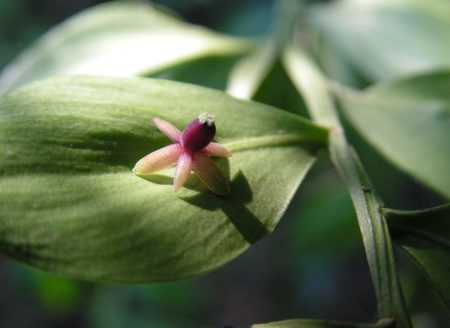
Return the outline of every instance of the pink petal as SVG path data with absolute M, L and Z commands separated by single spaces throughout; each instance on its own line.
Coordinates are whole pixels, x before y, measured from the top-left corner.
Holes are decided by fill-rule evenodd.
M 233 155 L 232 154 L 228 148 L 221 144 L 213 142 L 210 142 L 204 149 L 208 155 L 212 156 L 225 157 L 230 157 Z
M 227 180 L 219 169 L 216 165 L 206 154 L 202 152 L 197 152 L 195 156 L 193 168 L 195 172 L 204 185 L 210 190 L 215 193 L 219 195 L 228 195 L 230 190 L 229 184 Z
M 173 189 L 175 192 L 179 190 L 185 183 L 188 179 L 190 175 L 192 168 L 192 156 L 186 153 L 184 153 L 179 157 L 175 174 L 174 181 Z
M 177 143 L 180 142 L 181 132 L 175 126 L 168 122 L 164 120 L 163 120 L 156 117 L 152 120 L 157 128 L 172 141 Z
M 173 144 L 155 151 L 147 155 L 138 161 L 133 168 L 133 172 L 138 175 L 143 175 L 152 173 L 157 171 L 171 166 L 175 164 L 183 151 L 183 147 L 179 144 Z

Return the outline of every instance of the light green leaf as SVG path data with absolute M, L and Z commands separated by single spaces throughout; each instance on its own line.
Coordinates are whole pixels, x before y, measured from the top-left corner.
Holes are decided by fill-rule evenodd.
M 415 261 L 434 285 L 448 306 L 450 307 L 450 282 L 449 278 L 450 266 L 450 204 L 440 206 L 426 210 L 410 211 L 402 211 L 386 209 L 384 211 L 387 217 L 392 236 Z
M 35 82 L 3 97 L 0 104 L 0 250 L 12 257 L 45 269 L 81 278 L 107 281 L 138 282 L 180 279 L 212 270 L 230 261 L 259 239 L 274 229 L 300 182 L 314 161 L 314 151 L 326 141 L 327 131 L 299 117 L 261 104 L 234 99 L 222 92 L 170 81 L 135 78 L 65 77 Z M 156 116 L 171 122 L 181 129 L 204 110 L 216 115 L 217 129 L 216 141 L 227 144 L 234 154 L 229 160 L 217 160 L 218 165 L 231 179 L 231 193 L 229 197 L 219 197 L 207 191 L 193 174 L 186 187 L 177 194 L 172 191 L 172 170 L 150 176 L 148 181 L 134 175 L 130 170 L 138 159 L 169 142 L 150 122 Z
M 444 73 L 428 74 L 382 85 L 369 89 L 365 92 L 359 93 L 342 90 L 339 93 L 343 111 L 351 122 L 366 139 L 388 159 L 415 178 L 447 197 L 450 198 L 450 176 L 448 172 L 448 166 L 450 162 L 450 149 L 448 145 L 450 138 L 450 99 L 448 93 L 450 85 L 450 72 Z
M 300 47 L 294 45 L 285 49 L 283 56 L 283 61 L 289 76 L 299 92 L 303 97 L 309 112 L 314 120 L 322 124 L 329 126 L 336 125 L 337 118 L 334 109 L 334 103 L 327 86 L 326 81 L 316 66 Z
M 292 319 L 281 321 L 268 323 L 256 324 L 252 325 L 251 328 L 378 328 L 389 327 L 393 325 L 393 320 L 389 319 L 385 319 L 381 320 L 377 323 L 359 323 L 340 321 L 331 320 L 313 319 Z
M 278 39 L 274 38 L 268 40 L 248 55 L 240 59 L 233 69 L 228 80 L 227 92 L 236 97 L 243 99 L 251 99 L 271 105 L 303 116 L 308 117 L 303 101 L 298 95 L 298 91 L 290 80 L 281 62 L 282 49 L 284 49 L 284 45 Z M 280 4 L 290 6 L 292 2 L 280 2 Z
M 371 79 L 389 79 L 408 74 L 422 72 L 439 68 L 450 67 L 450 2 L 446 0 L 374 0 L 370 1 L 348 0 L 342 0 L 314 6 L 306 17 L 319 35 L 320 40 L 324 45 L 324 49 L 318 48 L 319 55 L 324 51 L 332 52 L 333 57 L 341 57 L 343 62 L 350 62 L 354 65 L 365 75 Z
M 264 79 L 268 74 L 270 70 L 274 65 L 278 55 L 277 44 L 273 41 L 267 41 L 251 53 L 240 60 L 235 67 L 230 75 L 227 88 L 228 93 L 236 97 L 243 99 L 251 99 L 256 94 Z
M 418 75 L 414 75 L 404 79 L 400 79 L 385 83 L 376 84 L 366 90 L 370 93 L 383 97 L 389 97 L 389 99 L 397 99 L 401 100 L 405 99 L 413 101 L 441 101 L 450 102 L 450 92 L 448 92 L 450 88 L 450 69 L 447 69 Z
M 54 75 L 83 75 L 130 76 L 153 72 L 175 64 L 206 56 L 226 56 L 240 54 L 252 47 L 247 41 L 218 34 L 201 27 L 187 24 L 148 4 L 136 2 L 123 3 L 118 2 L 100 5 L 85 11 L 68 20 L 51 30 L 24 52 L 5 69 L 0 79 L 0 91 L 9 90 L 30 81 Z

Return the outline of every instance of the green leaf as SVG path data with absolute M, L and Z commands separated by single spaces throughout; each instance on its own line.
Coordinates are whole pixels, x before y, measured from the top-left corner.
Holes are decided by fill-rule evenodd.
M 27 82 L 55 75 L 83 75 L 130 76 L 153 72 L 172 65 L 207 56 L 225 56 L 240 54 L 248 50 L 251 45 L 242 39 L 227 37 L 198 26 L 185 23 L 149 4 L 137 2 L 122 3 L 118 2 L 100 5 L 85 11 L 64 22 L 50 31 L 24 52 L 6 68 L 0 79 L 0 91 L 10 90 Z
M 157 78 L 182 82 L 194 84 L 222 90 L 226 90 L 229 75 L 233 68 L 240 59 L 240 55 L 230 56 L 210 56 L 201 58 L 169 67 L 147 75 L 147 77 Z
M 262 104 L 234 99 L 222 92 L 191 85 L 167 81 L 136 78 L 62 77 L 35 82 L 3 97 L 0 104 L 0 250 L 12 257 L 45 269 L 87 279 L 122 282 L 143 282 L 178 279 L 207 272 L 225 264 L 274 229 L 303 177 L 314 162 L 314 151 L 325 144 L 327 131 L 299 117 Z M 184 189 L 177 193 L 172 192 L 172 169 L 150 176 L 148 181 L 134 175 L 131 170 L 136 161 L 148 153 L 170 143 L 150 122 L 156 116 L 171 122 L 182 129 L 200 113 L 206 110 L 216 116 L 217 128 L 216 140 L 227 145 L 234 154 L 231 158 L 216 161 L 221 169 L 231 180 L 231 193 L 229 197 L 219 197 L 206 190 L 193 174 Z
M 278 56 L 277 45 L 274 41 L 267 41 L 251 53 L 240 60 L 235 67 L 230 75 L 227 88 L 228 93 L 236 97 L 243 99 L 252 99 L 258 90 L 266 76 L 267 76 L 276 61 L 276 57 Z
M 314 120 L 322 124 L 329 126 L 336 125 L 337 120 L 337 116 L 334 109 L 334 103 L 327 86 L 326 81 L 316 66 L 300 47 L 295 45 L 287 47 L 283 55 L 283 61 L 289 76 L 299 92 L 304 99 L 307 108 Z
M 372 1 L 342 0 L 314 6 L 306 17 L 319 35 L 320 40 L 324 47 L 318 49 L 319 55 L 323 52 L 331 52 L 333 57 L 340 57 L 343 63 L 351 62 L 365 75 L 371 79 L 391 79 L 404 75 L 426 71 L 439 68 L 450 67 L 450 26 L 449 22 L 450 12 L 450 2 L 446 0 L 378 0 Z
M 450 308 L 450 283 L 448 276 L 450 269 L 450 204 L 440 206 L 426 210 L 412 211 L 402 211 L 386 209 L 384 211 L 387 217 L 392 236 L 415 261 L 434 285 L 445 302 Z
M 343 111 L 350 121 L 358 130 L 378 151 L 404 171 L 448 198 L 450 198 L 450 176 L 448 172 L 448 163 L 450 163 L 450 149 L 447 144 L 450 139 L 450 99 L 448 92 L 450 85 L 450 72 L 428 74 L 381 85 L 360 93 L 343 90 L 338 91 Z
M 366 90 L 371 93 L 383 97 L 388 97 L 391 99 L 397 99 L 401 100 L 406 99 L 413 101 L 441 101 L 450 102 L 450 94 L 448 91 L 450 87 L 450 69 L 444 70 L 429 72 L 424 74 L 414 75 L 407 78 L 395 80 L 385 83 L 377 84 Z
M 389 319 L 380 320 L 378 323 L 359 323 L 340 321 L 331 320 L 313 319 L 292 319 L 281 321 L 268 323 L 256 324 L 252 325 L 251 328 L 334 328 L 332 327 L 341 328 L 376 328 L 391 327 L 393 323 L 393 320 Z
M 290 80 L 281 62 L 278 47 L 273 41 L 269 41 L 256 51 L 241 59 L 237 64 L 230 75 L 227 92 L 241 99 L 250 99 L 277 107 L 303 116 L 308 117 L 305 106 L 296 89 Z

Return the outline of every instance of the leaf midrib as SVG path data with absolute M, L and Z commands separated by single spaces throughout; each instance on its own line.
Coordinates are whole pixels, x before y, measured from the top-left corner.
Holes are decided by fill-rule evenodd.
M 288 146 L 308 143 L 320 145 L 325 145 L 325 143 L 322 139 L 296 135 L 297 134 L 285 134 L 281 135 L 267 135 L 247 138 L 229 142 L 224 144 L 233 152 L 237 152 L 241 151 L 254 149 L 259 148 L 273 147 L 282 146 Z

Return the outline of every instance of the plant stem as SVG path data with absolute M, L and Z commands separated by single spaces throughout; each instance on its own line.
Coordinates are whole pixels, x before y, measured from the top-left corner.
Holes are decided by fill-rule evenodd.
M 354 205 L 362 235 L 371 274 L 378 302 L 378 313 L 380 319 L 389 318 L 394 318 L 397 327 L 407 327 L 411 326 L 405 307 L 396 271 L 395 262 L 390 238 L 385 219 L 381 213 L 382 203 L 375 191 L 356 153 L 348 143 L 342 129 L 336 128 L 331 131 L 329 149 L 332 161 L 347 186 Z
M 382 204 L 373 187 L 367 174 L 356 153 L 346 139 L 327 81 L 318 68 L 300 47 L 292 46 L 285 51 L 284 59 L 285 66 L 298 90 L 302 95 L 314 121 L 318 123 L 329 127 L 329 142 L 328 146 L 332 162 L 338 171 L 348 189 L 355 208 L 360 228 L 378 303 L 378 314 L 380 320 L 395 319 L 395 327 L 412 327 L 406 311 L 400 286 L 398 280 L 391 242 L 385 219 L 381 213 Z
M 429 216 L 431 214 L 436 214 L 441 212 L 442 211 L 450 211 L 450 203 L 445 203 L 447 204 L 444 204 L 429 208 L 420 210 L 400 210 L 385 208 L 382 209 L 382 212 L 385 217 L 393 216 L 408 217 L 412 218 L 415 217 Z

